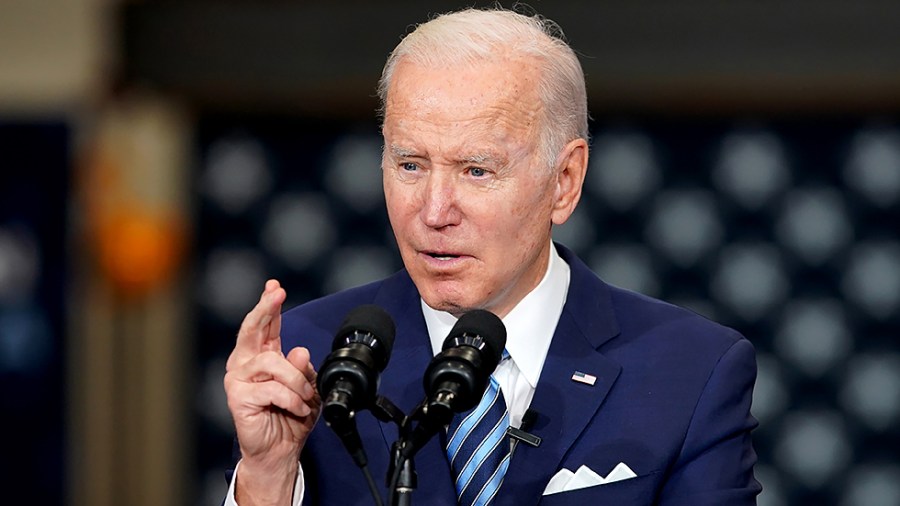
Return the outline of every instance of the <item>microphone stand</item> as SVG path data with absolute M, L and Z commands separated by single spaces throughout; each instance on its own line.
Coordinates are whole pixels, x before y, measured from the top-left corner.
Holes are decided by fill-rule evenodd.
M 392 447 L 392 458 L 389 473 L 389 492 L 392 498 L 391 506 L 406 506 L 410 504 L 412 493 L 415 489 L 417 484 L 414 461 L 415 454 L 435 435 L 445 426 L 449 423 L 454 413 L 452 407 L 455 396 L 454 392 L 442 391 L 432 399 L 426 398 L 416 407 L 411 415 L 403 419 L 399 426 L 399 438 Z M 411 428 L 413 422 L 417 422 L 415 429 Z
M 386 423 L 394 423 L 398 426 L 399 438 L 392 444 L 391 459 L 386 479 L 389 495 L 388 499 L 391 506 L 411 506 L 411 496 L 417 485 L 417 476 L 412 455 L 407 456 L 411 426 L 411 422 L 421 410 L 421 404 L 414 412 L 412 417 L 407 416 L 388 399 L 379 395 L 372 410 L 373 415 L 379 420 Z
M 439 396 L 440 401 L 429 403 L 427 398 L 414 409 L 410 416 L 405 415 L 394 403 L 385 397 L 378 394 L 373 405 L 369 408 L 374 417 L 384 423 L 393 423 L 397 425 L 399 437 L 393 444 L 391 450 L 391 458 L 386 479 L 388 490 L 388 503 L 392 506 L 411 506 L 411 497 L 417 486 L 417 474 L 415 470 L 414 456 L 418 451 L 445 423 L 444 418 L 453 414 L 448 408 L 443 395 Z M 370 483 L 376 502 L 380 506 L 380 500 L 373 484 Z M 346 429 L 355 432 L 355 423 L 351 423 Z M 414 430 L 412 424 L 418 422 Z M 436 414 L 444 415 L 435 417 Z
M 410 506 L 412 493 L 417 486 L 417 475 L 415 469 L 414 459 L 411 457 L 408 458 L 403 456 L 403 449 L 405 445 L 402 439 L 395 442 L 392 446 L 391 464 L 388 473 L 388 482 L 390 501 L 391 506 Z

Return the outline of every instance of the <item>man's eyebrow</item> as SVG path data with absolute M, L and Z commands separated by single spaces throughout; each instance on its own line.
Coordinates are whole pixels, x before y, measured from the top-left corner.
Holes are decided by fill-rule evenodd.
M 506 158 L 492 153 L 475 153 L 470 155 L 462 156 L 455 161 L 461 164 L 466 164 L 481 165 L 485 164 L 498 165 L 502 165 L 506 163 Z M 392 144 L 389 148 L 392 155 L 397 158 L 411 158 L 415 157 L 424 158 L 424 156 L 418 153 L 416 150 L 409 148 Z
M 472 155 L 461 157 L 459 161 L 465 164 L 473 164 L 478 165 L 483 164 L 502 165 L 506 160 L 502 157 L 488 153 L 477 153 Z
M 400 158 L 411 157 L 417 153 L 412 149 L 395 145 L 392 144 L 390 147 L 390 152 L 396 157 Z

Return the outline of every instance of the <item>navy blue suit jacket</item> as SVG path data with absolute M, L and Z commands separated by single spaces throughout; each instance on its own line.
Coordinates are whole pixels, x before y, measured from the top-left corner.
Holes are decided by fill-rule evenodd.
M 752 475 L 756 457 L 749 434 L 756 424 L 749 411 L 756 370 L 753 346 L 738 333 L 681 308 L 605 284 L 569 250 L 556 247 L 572 269 L 569 290 L 531 406 L 539 415 L 531 432 L 544 438 L 539 448 L 519 444 L 494 504 L 519 506 L 535 504 L 682 505 L 689 506 L 754 504 L 760 487 Z M 424 396 L 421 377 L 433 355 L 416 288 L 404 270 L 384 280 L 319 299 L 285 312 L 281 334 L 285 352 L 296 346 L 307 346 L 317 368 L 328 354 L 334 334 L 346 314 L 357 305 L 373 303 L 385 309 L 395 320 L 397 329 L 393 353 L 378 390 L 409 414 Z M 310 436 L 301 458 L 306 479 L 306 504 L 374 504 L 362 475 L 331 430 L 321 421 Z M 456 505 L 451 475 L 439 436 L 434 438 L 415 456 L 418 486 L 412 497 L 414 504 Z M 356 419 L 369 460 L 369 467 L 387 497 L 385 482 L 390 446 L 398 437 L 396 426 L 380 422 L 365 410 Z M 541 497 L 550 478 L 564 467 L 574 472 L 584 464 L 603 477 L 622 461 L 637 474 L 637 478 Z M 593 387 L 571 380 L 576 370 L 598 377 Z

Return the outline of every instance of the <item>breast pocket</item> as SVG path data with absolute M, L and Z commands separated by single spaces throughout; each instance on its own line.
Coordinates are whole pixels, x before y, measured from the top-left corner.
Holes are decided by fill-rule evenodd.
M 543 496 L 539 504 L 545 506 L 580 505 L 602 506 L 606 505 L 615 506 L 621 505 L 636 506 L 649 506 L 653 504 L 658 485 L 659 471 L 650 474 L 606 484 L 593 486 L 580 489 Z

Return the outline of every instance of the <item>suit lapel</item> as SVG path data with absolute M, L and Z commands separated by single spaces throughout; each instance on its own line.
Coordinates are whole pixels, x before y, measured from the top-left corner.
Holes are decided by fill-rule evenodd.
M 565 248 L 559 247 L 559 252 L 571 269 L 570 287 L 565 305 L 551 343 L 545 363 L 530 407 L 539 414 L 532 432 L 544 439 L 541 446 L 535 449 L 521 444 L 517 447 L 498 497 L 497 504 L 536 504 L 550 478 L 556 473 L 562 460 L 597 412 L 619 374 L 621 367 L 597 351 L 599 346 L 619 333 L 610 300 L 608 287 L 597 278 L 581 261 Z M 571 380 L 576 371 L 595 376 L 596 380 L 593 386 Z M 529 502 L 522 502 L 522 498 L 529 498 Z

